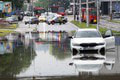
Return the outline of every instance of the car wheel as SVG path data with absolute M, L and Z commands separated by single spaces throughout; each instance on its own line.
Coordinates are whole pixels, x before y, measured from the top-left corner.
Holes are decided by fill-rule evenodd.
M 50 25 L 49 21 L 48 24 L 49 25 Z
M 67 22 L 63 21 L 63 25 L 64 24 Z
M 37 26 L 39 23 L 40 22 L 37 22 Z
M 74 48 L 72 54 L 73 52 L 73 56 L 77 54 L 79 52 L 75 49 Z
M 28 22 L 25 22 L 25 26 L 27 23 Z
M 52 21 L 51 24 L 54 25 L 55 23 L 56 22 Z

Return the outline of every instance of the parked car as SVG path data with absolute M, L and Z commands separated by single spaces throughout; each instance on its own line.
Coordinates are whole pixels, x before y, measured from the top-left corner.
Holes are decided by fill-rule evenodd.
M 52 18 L 51 18 L 46 21 L 49 25 L 52 24 L 58 23 L 61 24 L 65 24 L 67 22 L 67 18 L 63 16 L 56 16 Z
M 18 23 L 18 17 L 16 16 L 10 16 L 12 17 L 7 17 L 6 20 L 9 24 L 14 24 Z
M 120 18 L 120 12 L 114 12 L 113 14 L 113 18 Z
M 73 11 L 69 9 L 67 9 L 66 12 L 67 15 L 72 15 L 73 13 Z
M 33 16 L 33 12 L 27 11 L 25 11 L 24 14 L 24 16 Z
M 28 21 L 25 21 L 25 24 L 39 24 L 39 22 L 38 18 L 34 17 L 32 18 Z
M 105 55 L 106 50 L 108 49 L 115 48 L 115 38 L 112 34 L 111 30 L 108 30 L 105 34 L 104 39 L 98 30 L 94 29 L 78 29 L 80 30 L 76 31 L 75 35 L 71 37 L 71 44 L 70 42 L 71 48 L 73 55 L 80 54 L 84 54 L 82 55 L 87 54 L 98 54 Z
M 8 24 L 8 21 L 4 20 L 6 19 L 0 18 L 0 24 Z
M 29 17 L 31 16 L 24 16 L 22 22 L 27 22 L 31 20 L 31 18 L 36 18 L 33 16 Z
M 46 15 L 44 14 L 40 14 L 42 15 L 38 17 L 40 18 L 38 18 L 40 22 L 45 22 L 46 20 Z

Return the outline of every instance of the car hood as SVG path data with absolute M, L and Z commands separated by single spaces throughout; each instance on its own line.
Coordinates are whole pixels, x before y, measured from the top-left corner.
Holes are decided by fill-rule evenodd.
M 72 39 L 72 42 L 77 44 L 86 43 L 105 43 L 105 40 L 102 38 L 76 38 Z

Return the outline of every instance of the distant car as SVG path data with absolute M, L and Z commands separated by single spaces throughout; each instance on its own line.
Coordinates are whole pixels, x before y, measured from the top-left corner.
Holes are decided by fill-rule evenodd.
M 25 11 L 24 14 L 24 16 L 33 16 L 33 13 L 29 11 Z
M 73 11 L 69 9 L 67 9 L 66 12 L 67 15 L 72 15 L 73 13 Z
M 40 17 L 38 18 L 40 22 L 45 22 L 46 20 L 46 15 L 40 15 L 42 16 L 38 16 Z
M 29 21 L 33 18 L 36 18 L 33 16 L 24 16 L 22 22 L 28 22 Z
M 120 18 L 120 12 L 114 12 L 113 14 L 113 18 Z
M 31 18 L 29 21 L 25 21 L 25 24 L 39 24 L 39 22 L 38 18 L 34 17 L 35 18 Z
M 8 17 L 7 16 L 6 21 L 11 24 L 15 24 L 18 23 L 18 17 L 14 16 L 10 16 L 12 17 Z
M 105 34 L 105 38 L 103 38 L 98 30 L 94 29 L 79 29 L 71 39 L 70 46 L 71 44 L 71 48 L 73 55 L 80 54 L 80 55 L 83 54 L 83 55 L 86 54 L 98 54 L 105 55 L 106 50 L 109 49 L 115 48 L 115 38 L 116 37 L 112 36 L 112 34 L 111 30 L 108 30 Z
M 6 19 L 0 18 L 0 24 L 8 24 L 8 21 L 4 20 Z
M 49 25 L 52 24 L 58 23 L 61 24 L 65 24 L 67 22 L 67 18 L 63 16 L 56 16 L 51 19 L 48 19 L 48 21 L 46 21 Z

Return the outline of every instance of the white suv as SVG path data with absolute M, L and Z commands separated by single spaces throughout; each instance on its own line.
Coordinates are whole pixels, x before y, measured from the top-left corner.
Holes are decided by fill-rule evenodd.
M 95 53 L 98 53 L 102 55 L 106 55 L 105 54 L 106 49 L 115 48 L 115 39 L 113 35 L 112 37 L 112 33 L 111 30 L 108 30 L 105 35 L 105 38 L 103 38 L 99 31 L 95 29 L 80 29 L 74 34 L 75 35 L 71 37 L 70 46 L 71 44 L 71 49 L 73 53 L 73 55 L 75 55 L 79 53 L 79 54 L 83 54 L 87 53 L 88 54 L 93 53 L 91 54 Z

